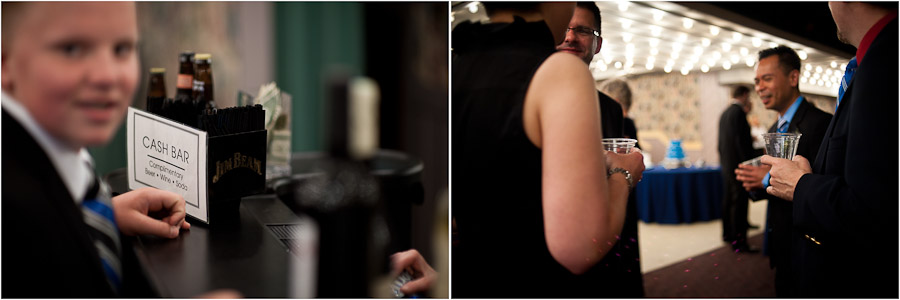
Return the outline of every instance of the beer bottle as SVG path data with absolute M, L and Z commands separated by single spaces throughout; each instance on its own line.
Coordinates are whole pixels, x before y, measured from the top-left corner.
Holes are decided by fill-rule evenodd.
M 148 89 L 146 109 L 149 112 L 158 114 L 165 100 L 167 95 L 164 77 L 165 77 L 165 68 L 151 68 Z
M 196 68 L 196 74 L 193 87 L 193 97 L 196 102 L 195 106 L 200 110 L 216 108 L 213 93 L 213 77 L 211 67 L 211 55 L 206 53 L 199 53 L 195 56 Z
M 185 103 L 193 103 L 193 85 L 195 72 L 194 69 L 194 52 L 186 51 L 180 54 L 179 57 L 180 66 L 176 84 L 176 90 L 175 101 Z

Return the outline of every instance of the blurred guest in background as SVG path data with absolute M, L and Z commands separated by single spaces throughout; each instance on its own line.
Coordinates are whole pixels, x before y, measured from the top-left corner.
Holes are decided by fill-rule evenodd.
M 600 263 L 603 267 L 601 274 L 603 279 L 596 282 L 601 288 L 610 291 L 604 296 L 609 297 L 644 297 L 643 278 L 640 272 L 640 252 L 638 242 L 638 220 L 635 194 L 631 192 L 629 196 L 626 212 L 626 217 L 620 238 L 613 247 L 612 251 L 621 255 L 606 255 Z M 570 53 L 582 59 L 585 64 L 589 64 L 595 55 L 600 51 L 602 46 L 601 25 L 601 14 L 595 2 L 577 2 L 573 16 L 567 28 L 565 40 L 556 47 L 558 51 Z M 622 108 L 619 103 L 602 92 L 598 91 L 603 134 L 603 138 L 624 138 Z
M 768 131 L 772 133 L 802 133 L 796 154 L 806 157 L 815 157 L 831 118 L 830 114 L 820 110 L 810 103 L 800 94 L 799 83 L 801 60 L 794 50 L 784 45 L 760 51 L 754 80 L 757 92 L 766 108 L 777 112 L 778 118 Z M 780 297 L 795 297 L 792 288 L 792 277 L 790 264 L 792 216 L 792 202 L 766 194 L 764 189 L 768 184 L 768 165 L 754 166 L 742 163 L 735 172 L 739 181 L 755 200 L 768 199 L 766 228 L 767 252 L 770 257 L 770 266 L 776 270 L 775 277 L 776 295 Z
M 618 78 L 611 78 L 603 82 L 599 87 L 600 91 L 609 95 L 621 105 L 624 117 L 624 137 L 638 140 L 636 126 L 634 120 L 627 116 L 632 104 L 632 93 L 628 84 L 625 80 Z M 639 142 L 636 147 L 641 148 Z
M 629 154 L 616 154 L 603 151 L 600 111 L 591 76 L 584 62 L 568 54 L 556 52 L 555 46 L 563 42 L 575 5 L 571 3 L 537 3 L 483 2 L 491 23 L 461 23 L 453 31 L 452 123 L 454 192 L 453 212 L 459 238 L 453 251 L 453 295 L 459 297 L 601 297 L 610 292 L 598 288 L 592 281 L 578 279 L 587 275 L 610 250 L 622 228 L 629 188 L 640 179 L 644 167 L 639 150 Z
M 830 2 L 829 6 L 837 26 L 839 39 L 857 48 L 856 57 L 849 63 L 840 87 L 837 109 L 826 131 L 819 151 L 812 165 L 804 156 L 794 156 L 793 161 L 764 156 L 761 162 L 772 165 L 767 193 L 793 202 L 792 270 L 796 279 L 796 297 L 873 297 L 894 298 L 898 297 L 898 226 L 897 157 L 898 137 L 898 30 L 896 2 Z
M 594 2 L 576 2 L 574 13 L 566 31 L 565 40 L 555 48 L 559 51 L 569 53 L 577 56 L 586 64 L 590 64 L 594 56 L 602 49 L 602 39 L 600 30 L 601 18 L 600 11 Z M 601 113 L 603 132 L 604 138 L 616 138 L 623 137 L 623 113 L 620 104 L 602 92 L 598 91 L 598 95 Z
M 740 162 L 751 159 L 757 155 L 757 151 L 753 150 L 749 124 L 745 115 L 752 107 L 749 98 L 749 88 L 742 86 L 736 86 L 732 92 L 733 103 L 721 114 L 719 125 L 718 140 L 718 148 L 720 160 L 724 195 L 722 209 L 723 241 L 730 243 L 734 250 L 744 252 L 758 252 L 758 249 L 752 248 L 747 244 L 748 216 L 748 194 L 736 178 L 734 171 Z

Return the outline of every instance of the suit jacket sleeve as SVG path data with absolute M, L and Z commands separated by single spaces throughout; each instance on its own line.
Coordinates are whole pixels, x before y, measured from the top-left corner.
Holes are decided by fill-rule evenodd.
M 824 233 L 838 233 L 871 234 L 897 227 L 898 196 L 897 191 L 898 108 L 897 43 L 896 20 L 892 32 L 889 25 L 876 39 L 859 68 L 834 118 L 813 166 L 813 173 L 802 176 L 795 189 L 794 195 L 794 223 L 799 226 Z

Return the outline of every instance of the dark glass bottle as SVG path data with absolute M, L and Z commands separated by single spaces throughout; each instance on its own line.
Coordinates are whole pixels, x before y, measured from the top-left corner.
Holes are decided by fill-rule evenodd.
M 150 73 L 147 98 L 146 109 L 149 112 L 159 114 L 160 111 L 166 98 L 167 93 L 165 83 L 165 68 L 151 68 Z
M 193 84 L 193 89 L 192 93 L 195 106 L 200 112 L 205 109 L 216 108 L 215 102 L 214 100 L 213 75 L 211 67 L 211 54 L 199 53 L 194 58 L 196 63 L 195 76 Z
M 184 102 L 189 103 L 193 102 L 193 85 L 195 73 L 194 68 L 194 52 L 186 51 L 179 54 L 179 71 L 176 83 L 176 89 L 175 102 Z

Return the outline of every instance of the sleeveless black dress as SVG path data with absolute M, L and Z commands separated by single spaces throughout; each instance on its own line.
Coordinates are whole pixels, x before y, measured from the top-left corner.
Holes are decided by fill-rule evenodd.
M 526 91 L 536 70 L 545 59 L 555 52 L 553 36 L 544 22 L 526 22 L 519 17 L 512 23 L 487 24 L 461 23 L 453 30 L 452 51 L 452 184 L 452 214 L 456 222 L 458 236 L 452 248 L 453 297 L 512 297 L 516 298 L 603 297 L 610 294 L 608 288 L 604 292 L 599 264 L 585 274 L 578 276 L 572 274 L 552 258 L 546 245 L 541 197 L 541 150 L 528 141 L 523 124 L 523 107 Z

